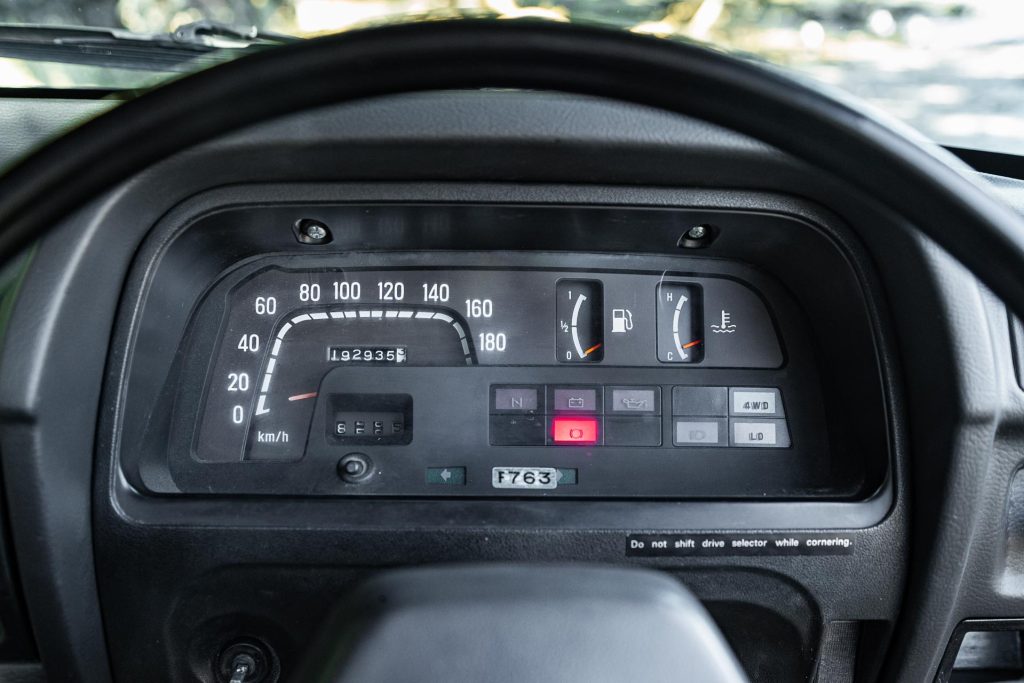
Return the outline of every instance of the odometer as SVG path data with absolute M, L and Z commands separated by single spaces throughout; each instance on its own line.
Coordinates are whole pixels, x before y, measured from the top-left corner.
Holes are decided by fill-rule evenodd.
M 328 361 L 335 363 L 351 363 L 374 364 L 403 364 L 407 362 L 408 350 L 406 346 L 330 346 L 328 350 Z

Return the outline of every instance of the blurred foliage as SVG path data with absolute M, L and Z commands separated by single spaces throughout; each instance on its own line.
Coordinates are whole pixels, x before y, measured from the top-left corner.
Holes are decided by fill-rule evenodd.
M 460 17 L 532 18 L 593 23 L 663 37 L 695 40 L 761 57 L 783 65 L 816 64 L 849 60 L 851 45 L 860 46 L 866 42 L 918 45 L 936 22 L 967 17 L 978 7 L 992 2 L 1006 4 L 1006 0 L 88 0 L 6 0 L 0 7 L 0 23 L 76 26 L 117 27 L 140 33 L 165 33 L 192 22 L 206 20 L 243 30 L 251 28 L 306 37 L 391 22 Z M 22 64 L 23 81 L 63 86 L 144 87 L 155 80 L 127 72 L 82 67 Z M 0 59 L 0 82 L 12 82 L 18 66 Z
M 873 12 L 887 12 L 894 26 L 912 16 L 958 15 L 970 10 L 970 0 L 731 0 L 195 0 L 6 0 L 0 7 L 0 22 L 11 23 L 80 26 L 119 27 L 146 33 L 171 31 L 180 25 L 204 19 L 238 27 L 254 26 L 264 30 L 302 35 L 339 31 L 388 20 L 415 17 L 486 16 L 506 18 L 530 16 L 560 20 L 588 21 L 665 35 L 677 34 L 708 38 L 714 35 L 725 39 L 739 31 L 760 26 L 797 26 L 807 19 L 827 23 L 845 32 L 868 26 Z M 886 19 L 877 26 L 888 31 Z
M 972 146 L 1024 151 L 1024 0 L 88 0 L 4 0 L 0 5 L 0 23 L 116 27 L 142 33 L 165 33 L 194 21 L 209 20 L 244 30 L 254 27 L 265 31 L 305 36 L 349 30 L 390 22 L 474 16 L 507 19 L 528 17 L 598 24 L 656 36 L 701 41 L 735 53 L 750 55 L 796 70 L 854 93 L 937 139 Z M 137 88 L 147 86 L 175 75 L 0 59 L 0 85 L 25 86 Z

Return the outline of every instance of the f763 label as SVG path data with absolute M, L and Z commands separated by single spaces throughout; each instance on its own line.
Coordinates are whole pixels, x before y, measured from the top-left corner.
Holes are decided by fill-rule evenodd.
M 492 472 L 492 488 L 507 489 L 556 489 L 558 481 L 557 470 L 553 468 L 535 467 L 493 467 Z

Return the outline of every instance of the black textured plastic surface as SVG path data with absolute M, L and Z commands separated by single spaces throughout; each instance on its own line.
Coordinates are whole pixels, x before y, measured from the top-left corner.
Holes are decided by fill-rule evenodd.
M 296 680 L 338 683 L 474 683 L 485 680 L 496 683 L 585 681 L 589 683 L 618 683 L 629 680 L 657 683 L 677 682 L 684 670 L 686 679 L 706 683 L 744 683 L 748 680 L 708 613 L 681 584 L 655 572 L 617 568 L 507 565 L 489 565 L 401 570 L 383 573 L 356 588 L 321 628 L 317 644 L 303 656 L 304 665 Z

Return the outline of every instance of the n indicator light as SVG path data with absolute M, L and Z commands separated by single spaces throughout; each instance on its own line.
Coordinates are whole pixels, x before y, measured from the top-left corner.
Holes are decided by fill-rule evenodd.
M 562 417 L 553 417 L 552 422 L 552 441 L 557 444 L 596 444 L 598 440 L 598 418 Z

